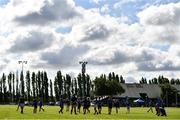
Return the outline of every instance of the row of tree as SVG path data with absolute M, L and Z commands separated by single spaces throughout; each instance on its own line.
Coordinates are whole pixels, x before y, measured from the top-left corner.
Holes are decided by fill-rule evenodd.
M 26 101 L 31 101 L 35 98 L 41 99 L 45 102 L 54 101 L 58 101 L 61 97 L 68 98 L 73 94 L 75 94 L 81 97 L 84 96 L 104 95 L 108 95 L 118 93 L 122 93 L 122 91 L 118 88 L 122 86 L 118 83 L 125 83 L 125 81 L 122 76 L 117 75 L 113 72 L 108 74 L 108 77 L 104 74 L 99 77 L 97 77 L 92 81 L 89 75 L 87 74 L 79 74 L 76 78 L 72 78 L 70 75 L 66 74 L 67 75 L 62 75 L 61 71 L 58 71 L 54 79 L 55 80 L 48 79 L 48 76 L 46 71 L 38 71 L 37 73 L 33 72 L 27 71 L 25 75 L 25 77 L 22 71 L 20 74 L 11 72 L 7 75 L 6 76 L 3 72 L 1 79 L 0 80 L 0 103 L 17 103 L 19 99 L 19 97 L 24 97 L 28 100 Z M 104 83 L 105 82 L 101 82 L 107 86 L 103 88 L 102 87 L 100 91 L 99 89 L 99 84 L 101 80 L 101 79 L 107 81 Z M 108 91 L 104 92 L 103 89 L 109 89 Z M 114 91 L 115 86 L 117 89 L 116 93 Z M 111 87 L 112 90 L 110 90 Z
M 140 81 L 139 82 L 139 83 L 144 84 L 166 84 L 167 83 L 173 85 L 180 85 L 180 80 L 178 79 L 173 79 L 175 78 L 169 79 L 163 76 L 158 76 L 156 79 L 156 77 L 150 80 L 149 79 L 149 83 L 146 78 L 142 77 Z

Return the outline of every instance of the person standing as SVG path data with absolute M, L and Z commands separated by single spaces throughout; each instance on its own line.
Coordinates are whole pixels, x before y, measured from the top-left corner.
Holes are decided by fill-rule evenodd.
M 77 98 L 74 94 L 71 99 L 71 106 L 72 104 L 71 109 L 71 115 L 73 112 L 74 110 L 74 114 L 77 114 L 76 111 Z
M 102 108 L 102 102 L 99 96 L 98 103 L 98 113 L 101 114 Z
M 24 112 L 23 109 L 24 111 L 24 104 L 25 106 L 24 99 L 22 96 L 19 100 L 17 111 L 18 111 L 19 107 L 21 108 L 21 114 L 25 113 Z
M 59 113 L 62 113 L 63 114 L 64 105 L 64 101 L 63 98 L 61 98 L 59 103 L 60 107 Z
M 127 110 L 126 114 L 127 113 L 130 113 L 130 104 L 129 99 L 130 98 L 126 97 L 126 102 L 125 102 Z
M 112 112 L 113 102 L 112 97 L 109 97 L 108 104 L 108 114 L 111 114 Z
M 116 100 L 114 104 L 116 109 L 116 113 L 118 114 L 118 111 L 120 107 L 120 104 L 119 100 Z
M 94 101 L 94 115 L 98 114 L 98 105 L 97 96 Z
M 68 112 L 70 107 L 70 101 L 67 97 L 66 102 L 66 112 Z
M 33 113 L 37 113 L 37 109 L 38 103 L 36 99 L 33 100 L 33 104 L 34 110 L 33 108 Z
M 88 102 L 87 97 L 84 97 L 83 104 L 83 112 L 85 115 L 88 108 Z
M 152 100 L 149 99 L 149 103 L 148 104 L 149 108 L 147 112 L 151 111 L 153 114 L 153 107 L 152 109 L 153 104 L 152 106 Z
M 81 98 L 78 98 L 77 103 L 77 110 L 80 114 L 81 104 Z
M 89 97 L 87 99 L 87 112 L 90 113 L 90 111 L 91 101 Z
M 39 102 L 39 111 L 40 113 L 42 109 L 44 112 L 43 103 L 41 99 Z

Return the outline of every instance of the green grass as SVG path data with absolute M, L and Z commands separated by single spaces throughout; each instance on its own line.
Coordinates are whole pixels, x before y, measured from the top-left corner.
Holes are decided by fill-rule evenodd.
M 85 115 L 81 113 L 77 115 L 72 115 L 68 112 L 64 112 L 64 114 L 58 114 L 59 108 L 58 106 L 45 106 L 45 112 L 39 112 L 36 114 L 34 114 L 32 113 L 33 109 L 32 107 L 27 107 L 27 105 L 24 109 L 24 114 L 20 114 L 20 111 L 16 111 L 17 106 L 9 105 L 1 105 L 0 108 L 0 119 L 180 119 L 180 108 L 166 108 L 167 114 L 168 115 L 167 117 L 157 116 L 153 113 L 147 113 L 147 109 L 149 108 L 138 107 L 134 108 L 131 108 L 131 112 L 130 114 L 126 114 L 126 108 L 122 107 L 123 108 L 120 108 L 119 114 L 116 114 L 115 112 L 115 108 L 113 109 L 112 114 L 113 115 L 108 115 L 107 112 L 107 108 L 104 107 L 101 115 L 93 115 L 93 108 L 91 108 L 91 113 Z

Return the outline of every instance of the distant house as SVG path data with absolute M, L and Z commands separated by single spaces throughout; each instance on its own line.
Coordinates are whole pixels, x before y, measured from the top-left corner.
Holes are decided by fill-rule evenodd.
M 125 93 L 121 94 L 120 97 L 124 97 L 128 96 L 130 98 L 139 98 L 145 95 L 149 96 L 148 97 L 153 99 L 154 98 L 160 97 L 161 93 L 161 89 L 159 85 L 157 84 L 145 84 L 129 83 L 124 83 L 126 84 L 121 84 L 124 89 L 125 89 Z M 174 87 L 178 90 L 180 91 L 180 85 L 171 85 Z

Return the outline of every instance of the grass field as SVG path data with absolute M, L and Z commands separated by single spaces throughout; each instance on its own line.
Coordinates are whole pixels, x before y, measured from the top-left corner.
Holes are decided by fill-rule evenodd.
M 157 116 L 153 113 L 147 113 L 147 108 L 139 107 L 141 108 L 131 108 L 131 112 L 130 114 L 126 114 L 126 108 L 120 108 L 120 110 L 118 114 L 115 113 L 115 109 L 113 109 L 112 115 L 108 115 L 107 112 L 107 108 L 104 107 L 101 115 L 94 115 L 93 112 L 94 112 L 92 107 L 91 109 L 91 113 L 85 115 L 81 113 L 77 115 L 72 115 L 68 112 L 64 112 L 64 114 L 58 114 L 59 108 L 58 106 L 44 106 L 45 110 L 45 112 L 38 112 L 35 114 L 32 113 L 33 109 L 32 107 L 28 107 L 26 106 L 24 110 L 24 114 L 20 114 L 20 111 L 16 111 L 17 106 L 9 105 L 1 105 L 0 108 L 0 119 L 180 119 L 180 108 L 166 108 L 167 114 L 168 115 L 167 117 Z

